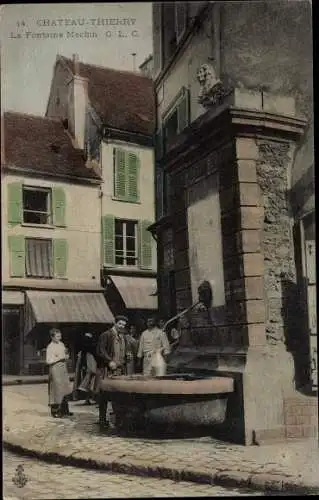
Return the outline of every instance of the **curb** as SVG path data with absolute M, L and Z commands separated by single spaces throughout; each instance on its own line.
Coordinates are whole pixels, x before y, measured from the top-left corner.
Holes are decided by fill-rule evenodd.
M 32 385 L 48 383 L 48 378 L 47 374 L 42 376 L 34 376 L 34 378 L 30 378 L 33 376 L 30 376 L 29 380 L 28 378 L 18 377 L 11 380 L 2 380 L 2 386 L 6 386 L 25 385 Z M 69 375 L 69 378 L 72 383 L 74 380 L 74 375 Z
M 71 455 L 68 456 L 58 452 L 48 452 L 40 451 L 22 446 L 22 445 L 3 440 L 3 448 L 14 453 L 31 458 L 36 458 L 49 463 L 55 463 L 88 469 L 103 470 L 109 472 L 164 479 L 169 479 L 175 481 L 187 481 L 202 484 L 220 485 L 221 486 L 231 488 L 251 489 L 261 491 L 283 493 L 298 495 L 306 494 L 306 495 L 319 493 L 319 485 L 306 485 L 294 478 L 290 479 L 279 474 L 252 473 L 235 471 L 199 470 L 189 469 L 181 470 L 177 468 L 158 465 L 154 466 L 148 466 L 133 460 L 129 462 L 118 460 L 103 461 L 90 457 L 83 457 Z

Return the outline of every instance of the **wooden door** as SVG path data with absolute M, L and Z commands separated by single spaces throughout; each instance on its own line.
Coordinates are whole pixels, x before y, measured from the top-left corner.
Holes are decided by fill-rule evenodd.
M 307 288 L 308 324 L 310 339 L 310 368 L 312 389 L 317 391 L 318 387 L 317 357 L 317 326 L 316 303 L 316 247 L 315 240 L 305 240 L 305 262 L 306 266 Z

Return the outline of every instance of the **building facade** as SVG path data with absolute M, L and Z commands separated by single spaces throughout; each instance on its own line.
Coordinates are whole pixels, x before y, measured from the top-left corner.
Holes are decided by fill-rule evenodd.
M 4 156 L 2 166 L 2 256 L 4 368 L 4 374 L 34 374 L 43 370 L 41 351 L 49 340 L 49 327 L 55 324 L 60 326 L 73 356 L 76 343 L 75 334 L 86 329 L 103 329 L 113 321 L 113 316 L 103 296 L 100 280 L 100 191 L 101 179 L 99 173 L 87 167 L 84 160 L 73 147 L 69 136 L 60 121 L 36 116 L 4 112 Z
M 234 396 L 228 432 L 247 444 L 252 443 L 252 433 L 261 439 L 309 436 L 318 431 L 313 415 L 317 385 L 317 355 L 314 188 L 313 115 L 311 8 L 310 2 L 284 2 L 173 2 L 153 4 L 154 70 L 157 104 L 156 180 L 157 192 L 156 223 L 152 227 L 158 246 L 158 278 L 159 307 L 164 316 L 179 312 L 196 301 L 198 285 L 204 280 L 210 282 L 213 291 L 214 311 L 221 310 L 223 318 L 213 336 L 209 321 L 190 316 L 179 351 L 180 363 L 194 370 L 237 373 L 241 395 Z M 308 405 L 308 415 L 296 426 L 288 415 L 291 408 L 299 404 Z M 258 395 L 257 384 L 273 394 L 273 409 L 268 413 Z M 266 374 L 275 370 L 277 363 L 286 368 L 278 375 L 278 388 Z
M 157 310 L 156 283 L 156 243 L 147 229 L 155 219 L 154 159 L 153 148 L 154 118 L 154 99 L 152 79 L 139 74 L 100 67 L 80 62 L 76 55 L 72 60 L 61 56 L 57 56 L 46 115 L 62 120 L 73 138 L 75 147 L 85 152 L 87 159 L 100 173 L 102 179 L 99 206 L 101 214 L 101 280 L 107 300 L 114 314 L 126 312 L 139 329 L 144 327 L 143 317 Z

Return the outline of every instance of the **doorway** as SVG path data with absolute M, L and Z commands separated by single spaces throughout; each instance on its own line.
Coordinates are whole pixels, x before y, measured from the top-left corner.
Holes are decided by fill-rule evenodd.
M 2 322 L 2 339 L 3 344 L 2 359 L 2 374 L 7 375 L 18 375 L 20 372 L 21 339 L 20 332 L 20 308 L 8 308 L 3 309 Z

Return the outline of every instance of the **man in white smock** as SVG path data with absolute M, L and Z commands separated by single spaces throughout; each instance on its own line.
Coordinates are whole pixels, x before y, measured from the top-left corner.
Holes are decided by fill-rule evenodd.
M 155 322 L 155 318 L 151 317 L 147 319 L 147 329 L 143 331 L 140 338 L 138 352 L 137 356 L 139 359 L 143 358 L 143 376 L 150 376 L 152 371 L 152 359 L 156 352 L 160 351 L 163 357 L 167 356 L 170 352 L 170 347 L 168 339 L 166 333 L 162 330 L 156 327 Z
M 46 352 L 46 362 L 49 367 L 48 389 L 49 395 L 49 405 L 51 408 L 51 415 L 56 418 L 73 415 L 69 410 L 67 398 L 72 391 L 72 389 L 68 374 L 67 365 L 68 354 L 65 345 L 62 341 L 62 336 L 60 330 L 56 328 L 51 328 L 50 333 L 51 341 L 47 347 Z

